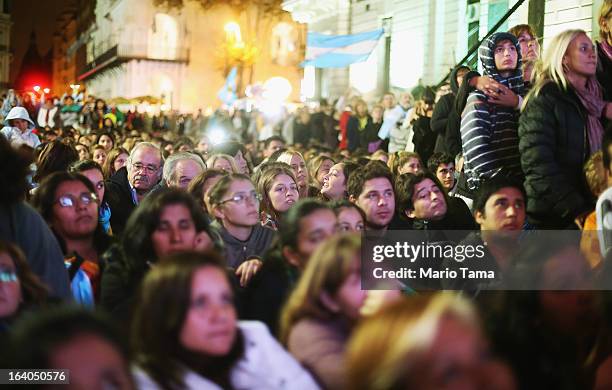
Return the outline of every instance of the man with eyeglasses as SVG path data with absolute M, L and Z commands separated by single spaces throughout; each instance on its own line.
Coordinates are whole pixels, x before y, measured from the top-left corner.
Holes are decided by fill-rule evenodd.
M 141 201 L 161 179 L 162 171 L 162 156 L 160 150 L 154 144 L 147 142 L 141 142 L 133 148 L 128 159 L 126 167 L 119 169 L 109 180 L 107 184 L 108 199 L 111 210 L 111 226 L 114 233 L 119 234 L 123 231 L 127 220 L 135 208 Z
M 255 273 L 259 270 L 262 264 L 261 258 L 270 246 L 275 236 L 275 231 L 260 224 L 260 207 L 261 195 L 257 193 L 254 186 L 248 176 L 240 174 L 231 174 L 220 179 L 210 190 L 209 197 L 216 220 L 212 225 L 219 229 L 220 235 L 225 245 L 225 252 L 227 264 L 236 270 L 236 274 L 240 279 L 240 284 L 244 287 Z

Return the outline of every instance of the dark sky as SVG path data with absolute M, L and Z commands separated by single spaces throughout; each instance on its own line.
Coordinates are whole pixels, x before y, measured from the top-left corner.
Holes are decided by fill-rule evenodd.
M 44 55 L 52 48 L 52 37 L 55 30 L 56 20 L 65 8 L 73 0 L 10 0 L 12 18 L 11 47 L 13 58 L 11 65 L 10 77 L 13 81 L 20 69 L 22 58 L 28 48 L 31 31 L 34 29 L 36 33 L 37 43 L 37 47 L 39 54 Z

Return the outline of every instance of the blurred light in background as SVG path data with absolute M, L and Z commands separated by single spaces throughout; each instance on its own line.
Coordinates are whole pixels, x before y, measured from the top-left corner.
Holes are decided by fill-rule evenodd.
M 211 144 L 215 145 L 223 142 L 227 140 L 229 138 L 228 137 L 225 130 L 221 128 L 217 127 L 213 127 L 208 131 L 207 135 L 209 140 Z
M 292 89 L 290 82 L 286 79 L 282 77 L 273 77 L 264 82 L 264 90 L 263 97 L 268 100 L 273 102 L 280 103 L 284 102 L 291 95 Z

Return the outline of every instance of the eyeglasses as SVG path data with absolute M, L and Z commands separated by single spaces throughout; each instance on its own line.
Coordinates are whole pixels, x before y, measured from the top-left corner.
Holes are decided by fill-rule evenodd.
M 64 195 L 59 197 L 56 203 L 59 203 L 61 207 L 67 208 L 70 207 L 75 207 L 77 203 L 77 198 L 71 195 Z M 81 204 L 86 206 L 93 202 L 96 202 L 98 199 L 96 195 L 92 193 L 86 192 L 79 194 L 78 199 L 81 203 Z
M 18 277 L 16 271 L 13 271 L 4 270 L 0 271 L 0 282 L 16 282 L 18 281 Z
M 154 165 L 151 164 L 147 165 L 146 166 L 141 163 L 135 163 L 131 165 L 135 170 L 140 171 L 146 170 L 149 173 L 156 173 L 158 169 L 158 167 Z
M 219 202 L 220 205 L 229 202 L 233 202 L 239 205 L 240 205 L 244 204 L 247 199 L 254 203 L 258 203 L 262 200 L 262 196 L 254 191 L 249 194 L 245 194 L 241 193 L 237 194 L 230 198 Z

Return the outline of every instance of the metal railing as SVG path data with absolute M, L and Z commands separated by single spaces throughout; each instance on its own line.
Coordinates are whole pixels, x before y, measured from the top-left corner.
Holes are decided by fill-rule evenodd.
M 455 67 L 462 65 L 476 52 L 484 40 L 494 33 L 524 2 L 526 0 L 518 0 L 516 4 L 506 12 L 506 13 L 486 34 L 475 44 L 469 49 L 467 54 L 460 61 L 456 63 Z M 442 86 L 450 76 L 452 68 L 441 81 L 436 85 L 436 89 Z

